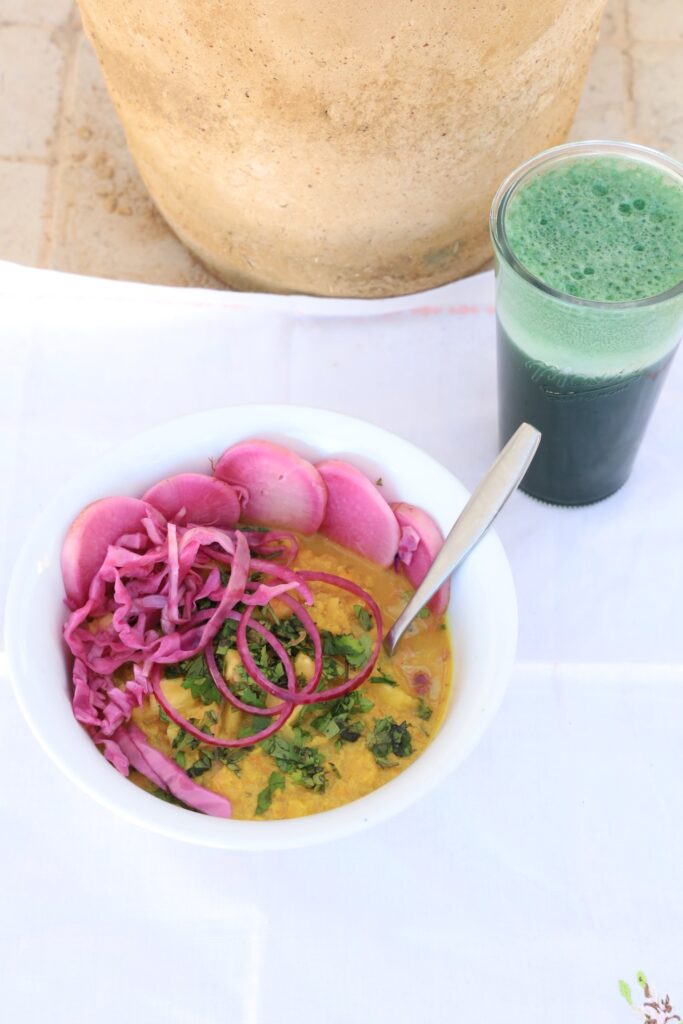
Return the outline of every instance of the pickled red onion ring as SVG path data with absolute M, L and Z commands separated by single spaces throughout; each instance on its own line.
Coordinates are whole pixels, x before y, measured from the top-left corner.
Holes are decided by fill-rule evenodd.
M 267 738 L 281 728 L 292 712 L 293 706 L 290 702 L 284 703 L 282 709 L 272 723 L 262 730 L 244 737 L 224 738 L 213 736 L 204 732 L 182 715 L 168 699 L 164 693 L 161 684 L 161 673 L 155 671 L 152 675 L 152 691 L 158 702 L 170 719 L 187 733 L 211 746 L 227 748 L 238 748 L 248 746 Z
M 346 695 L 359 687 L 372 674 L 380 653 L 383 639 L 383 630 L 381 612 L 379 607 L 370 594 L 358 585 L 343 577 L 328 573 L 303 570 L 299 574 L 304 580 L 323 583 L 343 589 L 357 597 L 368 607 L 374 618 L 376 630 L 375 642 L 368 661 L 363 669 L 342 684 L 316 693 L 308 693 L 300 692 L 296 697 L 296 704 L 311 704 L 335 699 Z
M 248 607 L 240 619 L 237 634 L 237 649 L 247 673 L 264 691 L 274 696 L 281 697 L 284 692 L 263 673 L 256 663 L 249 649 L 247 639 L 247 629 L 251 628 L 265 637 L 264 631 L 260 623 L 252 621 L 253 608 Z M 299 694 L 310 694 L 317 686 L 322 675 L 323 663 L 322 644 L 319 633 L 312 619 L 300 603 L 285 595 L 281 595 L 279 599 L 289 607 L 300 621 L 311 637 L 314 648 L 314 672 L 312 677 L 300 691 L 287 695 L 286 699 L 294 703 L 300 703 Z M 270 644 L 281 658 L 280 650 L 288 658 L 287 652 L 274 636 L 275 643 Z
M 223 697 L 236 708 L 249 714 L 264 716 L 271 716 L 280 712 L 288 701 L 284 700 L 278 705 L 273 707 L 261 707 L 249 704 L 243 701 L 234 694 L 225 680 L 218 667 L 212 644 L 205 649 L 204 655 L 211 675 L 215 685 Z M 280 646 L 269 642 L 277 638 L 259 623 L 252 623 L 252 628 L 259 632 L 281 658 L 285 665 L 284 659 L 280 656 Z M 228 618 L 238 622 L 242 619 L 238 613 L 230 613 Z M 288 691 L 277 688 L 277 697 L 284 698 Z M 282 648 L 283 654 L 287 657 L 286 651 Z

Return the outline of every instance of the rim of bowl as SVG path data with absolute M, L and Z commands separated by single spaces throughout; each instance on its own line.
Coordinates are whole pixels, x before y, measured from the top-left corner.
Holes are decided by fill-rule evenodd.
M 503 628 L 496 635 L 498 658 L 486 675 L 494 677 L 494 697 L 480 713 L 453 758 L 436 757 L 444 745 L 444 731 L 451 709 L 435 736 L 418 758 L 395 778 L 370 793 L 337 808 L 302 817 L 263 822 L 205 816 L 155 799 L 112 768 L 75 719 L 70 719 L 98 760 L 92 762 L 95 779 L 77 769 L 76 744 L 60 744 L 37 714 L 32 699 L 27 699 L 20 645 L 30 593 L 35 587 L 35 553 L 52 522 L 63 520 L 66 506 L 69 522 L 80 508 L 78 494 L 112 475 L 125 460 L 143 451 L 153 454 L 155 443 L 183 427 L 201 437 L 203 427 L 216 427 L 226 417 L 226 444 L 238 443 L 229 433 L 239 431 L 238 419 L 242 415 L 263 419 L 262 433 L 277 433 L 295 443 L 316 447 L 313 426 L 339 432 L 342 447 L 348 428 L 370 432 L 376 457 L 381 459 L 380 446 L 398 447 L 406 454 L 410 453 L 450 483 L 456 502 L 455 517 L 470 495 L 466 488 L 445 466 L 411 442 L 394 433 L 360 418 L 314 407 L 276 403 L 261 403 L 223 407 L 167 420 L 137 434 L 108 450 L 100 462 L 93 463 L 62 486 L 33 521 L 14 564 L 8 589 L 5 622 L 5 635 L 11 683 L 21 711 L 33 734 L 50 758 L 72 782 L 97 802 L 132 823 L 168 837 L 202 846 L 245 851 L 268 851 L 314 845 L 353 834 L 405 810 L 447 778 L 475 747 L 502 703 L 515 659 L 518 623 L 516 594 L 509 562 L 498 536 L 490 529 L 478 547 L 486 546 L 497 561 L 497 588 L 506 606 Z M 447 614 L 452 627 L 454 617 L 452 601 Z M 296 421 L 286 426 L 278 426 L 279 418 Z M 254 430 L 246 430 L 243 437 L 254 436 Z M 98 761 L 107 774 L 95 770 Z

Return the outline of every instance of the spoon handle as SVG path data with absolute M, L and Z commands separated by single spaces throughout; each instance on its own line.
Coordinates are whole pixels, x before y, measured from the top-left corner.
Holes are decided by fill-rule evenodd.
M 504 447 L 464 507 L 419 587 L 385 638 L 385 649 L 391 654 L 405 630 L 420 611 L 466 557 L 488 529 L 505 503 L 521 481 L 533 458 L 541 438 L 540 432 L 527 423 L 523 423 Z

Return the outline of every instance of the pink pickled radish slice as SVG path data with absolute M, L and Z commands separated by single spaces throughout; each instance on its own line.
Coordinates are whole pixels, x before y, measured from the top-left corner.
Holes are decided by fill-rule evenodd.
M 108 547 L 124 535 L 134 533 L 140 529 L 143 518 L 150 514 L 150 507 L 142 500 L 126 496 L 104 498 L 87 505 L 70 526 L 65 539 L 61 554 L 61 568 L 66 593 L 70 602 L 80 606 L 86 601 L 91 581 L 101 567 L 107 552 Z
M 269 442 L 255 440 L 240 443 L 227 450 L 217 462 L 214 472 L 219 479 L 244 489 L 247 493 L 243 508 L 245 519 L 250 522 L 293 530 L 306 534 L 314 533 L 319 529 L 326 508 L 327 496 L 325 486 L 319 474 L 312 464 L 288 449 Z
M 236 524 L 240 515 L 240 503 L 235 489 L 222 480 L 201 473 L 183 473 L 162 480 L 152 486 L 144 495 L 142 500 L 148 502 L 162 513 L 167 520 L 185 524 L 216 526 L 220 528 L 230 528 Z
M 444 541 L 441 531 L 435 522 L 424 510 L 407 503 L 398 503 L 390 505 L 401 529 L 401 539 L 398 550 L 398 561 L 405 575 L 415 589 L 421 583 Z M 440 615 L 447 609 L 450 596 L 450 583 L 446 581 L 433 596 L 428 605 L 433 614 Z
M 327 509 L 319 531 L 344 546 L 383 566 L 391 566 L 397 552 L 400 532 L 397 521 L 389 505 L 373 483 L 357 468 L 343 460 L 329 459 L 318 463 L 316 467 L 327 487 L 328 497 Z

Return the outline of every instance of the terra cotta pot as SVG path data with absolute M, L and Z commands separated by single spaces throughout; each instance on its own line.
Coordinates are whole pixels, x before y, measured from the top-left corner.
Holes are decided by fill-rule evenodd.
M 535 152 L 563 141 L 573 116 L 605 0 L 310 0 L 79 0 L 85 28 L 94 45 L 137 166 L 158 207 L 180 238 L 220 277 L 235 288 L 370 297 L 412 292 L 435 286 L 477 269 L 488 258 L 487 215 L 493 193 L 506 174 Z

